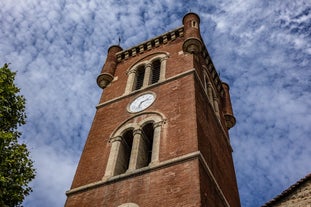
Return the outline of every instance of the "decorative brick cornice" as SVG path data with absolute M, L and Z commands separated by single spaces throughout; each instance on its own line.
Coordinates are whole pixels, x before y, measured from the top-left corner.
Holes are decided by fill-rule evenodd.
M 158 47 L 163 44 L 167 44 L 170 41 L 174 41 L 176 38 L 181 37 L 184 35 L 184 27 L 182 26 L 178 28 L 156 37 L 150 40 L 144 42 L 138 45 L 128 49 L 121 51 L 116 54 L 117 58 L 117 62 L 120 62 L 129 58 L 145 52 L 157 47 Z
M 216 89 L 220 94 L 222 97 L 224 94 L 224 90 L 222 86 L 222 82 L 218 73 L 216 70 L 207 50 L 204 44 L 202 54 L 205 61 L 206 67 L 208 72 L 209 72 L 211 80 L 213 80 L 214 86 L 215 84 Z
M 122 61 L 122 60 L 126 60 L 130 58 L 130 57 L 134 57 L 138 54 L 142 54 L 146 51 L 150 51 L 151 49 L 156 48 L 163 44 L 167 44 L 168 42 L 173 41 L 178 38 L 184 36 L 184 25 L 173 30 L 146 41 L 140 44 L 125 50 L 116 53 L 116 58 L 118 63 Z M 211 77 L 215 85 L 217 90 L 221 95 L 222 97 L 223 93 L 223 89 L 222 87 L 220 78 L 216 70 L 207 50 L 204 43 L 203 44 L 202 54 L 206 64 L 208 66 L 208 70 L 212 77 Z

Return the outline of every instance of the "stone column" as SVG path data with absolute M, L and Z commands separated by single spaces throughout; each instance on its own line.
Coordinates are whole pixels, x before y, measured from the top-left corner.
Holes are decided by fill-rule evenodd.
M 160 67 L 160 80 L 158 81 L 161 81 L 165 80 L 166 66 L 166 60 L 169 58 L 166 56 L 160 59 L 161 64 Z
M 215 97 L 213 98 L 214 102 L 214 110 L 218 119 L 220 120 L 219 108 L 218 101 L 217 97 Z
M 128 77 L 126 86 L 125 93 L 126 94 L 130 93 L 133 89 L 134 82 L 135 80 L 136 72 L 136 68 L 134 69 L 130 69 L 132 70 L 128 71 Z
M 149 61 L 145 66 L 145 72 L 143 84 L 142 88 L 143 87 L 147 87 L 149 85 L 151 76 L 151 69 L 152 65 Z
M 159 161 L 159 157 L 160 143 L 161 129 L 163 122 L 164 121 L 160 121 L 153 124 L 154 132 L 153 140 L 152 151 L 151 161 L 150 165 L 153 165 L 158 163 Z
M 109 156 L 107 164 L 105 173 L 104 178 L 114 176 L 115 173 L 118 156 L 118 154 L 120 147 L 122 139 L 121 135 L 110 139 L 111 145 L 110 153 Z
M 214 106 L 213 101 L 213 95 L 212 86 L 210 82 L 208 82 L 207 85 L 207 90 L 208 98 L 212 106 Z
M 133 141 L 131 153 L 129 165 L 128 171 L 132 171 L 136 169 L 137 169 L 138 159 L 139 151 L 142 140 L 142 129 L 135 129 L 133 132 Z

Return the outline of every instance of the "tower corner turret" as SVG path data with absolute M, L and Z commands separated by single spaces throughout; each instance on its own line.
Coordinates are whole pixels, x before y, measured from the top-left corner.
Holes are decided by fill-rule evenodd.
M 230 89 L 228 84 L 224 82 L 222 82 L 222 86 L 224 90 L 223 103 L 223 108 L 224 116 L 226 121 L 226 125 L 228 129 L 232 128 L 236 123 L 236 120 L 233 114 L 232 106 L 230 97 L 229 90 Z
M 190 12 L 183 17 L 183 21 L 182 21 L 184 26 L 185 40 L 182 47 L 184 52 L 186 52 L 194 54 L 201 52 L 203 48 L 203 44 L 201 40 L 200 29 L 200 19 L 198 15 L 194 13 Z
M 107 87 L 112 80 L 113 80 L 115 71 L 117 65 L 117 61 L 116 54 L 121 51 L 124 50 L 118 45 L 112 45 L 108 50 L 106 61 L 103 67 L 102 68 L 101 73 L 97 78 L 97 83 L 99 87 L 103 89 Z

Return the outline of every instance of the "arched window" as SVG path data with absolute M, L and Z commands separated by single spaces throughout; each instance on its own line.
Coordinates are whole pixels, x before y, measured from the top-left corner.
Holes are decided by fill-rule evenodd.
M 112 138 L 110 138 L 111 147 L 108 161 L 105 173 L 105 177 L 109 177 L 131 172 L 141 168 L 149 166 L 149 165 L 158 163 L 159 159 L 159 151 L 161 128 L 162 124 L 164 123 L 162 118 L 157 115 L 151 115 L 150 117 L 146 118 L 139 123 L 131 123 L 123 125 L 114 133 Z
M 165 78 L 166 61 L 168 57 L 168 54 L 164 53 L 157 54 L 159 55 L 152 54 L 153 57 L 148 60 L 140 61 L 139 61 L 134 65 L 127 71 L 128 79 L 125 91 L 126 94 L 139 89 L 147 87 L 150 85 L 157 83 L 164 80 Z
M 114 174 L 120 174 L 125 173 L 129 166 L 131 151 L 132 151 L 133 139 L 133 130 L 128 130 L 123 134 L 122 138 L 121 143 L 118 154 L 118 161 L 117 159 L 118 165 L 116 165 L 116 166 Z
M 139 147 L 138 155 L 137 168 L 140 168 L 145 167 L 149 165 L 151 161 L 152 152 L 153 138 L 154 134 L 153 123 L 149 123 L 142 128 L 142 134 L 140 138 L 140 146 L 142 147 Z

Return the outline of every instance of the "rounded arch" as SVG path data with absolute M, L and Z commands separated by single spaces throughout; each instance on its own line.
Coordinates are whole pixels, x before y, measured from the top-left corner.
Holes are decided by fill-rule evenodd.
M 145 60 L 145 61 L 138 62 L 138 63 L 130 67 L 129 68 L 126 72 L 127 74 L 131 73 L 135 73 L 140 67 L 145 67 L 148 63 L 149 65 L 149 61 Z
M 122 134 L 129 129 L 134 129 L 132 130 L 138 129 L 142 126 L 148 123 L 155 122 L 153 123 L 162 122 L 160 121 L 164 122 L 166 120 L 163 114 L 162 114 L 158 112 L 143 112 L 136 114 L 129 118 L 124 121 L 112 132 L 109 140 L 111 140 L 113 138 Z M 134 122 L 134 119 L 136 119 L 139 117 L 143 117 L 142 120 L 137 123 L 138 122 Z
M 136 123 L 126 123 L 128 124 L 124 124 L 118 127 L 116 131 L 114 131 L 110 137 L 109 141 L 110 140 L 113 139 L 115 137 L 122 135 L 129 130 L 134 130 L 139 128 L 139 125 Z
M 135 70 L 135 68 L 136 68 L 141 65 L 147 64 L 156 59 L 167 58 L 169 57 L 169 53 L 167 52 L 161 51 L 163 52 L 158 52 L 150 54 L 147 55 L 138 60 L 131 65 L 130 66 L 128 70 L 126 72 L 127 74 Z M 150 58 L 147 57 L 152 57 Z
M 164 116 L 160 113 L 156 112 L 142 112 L 131 117 L 127 119 L 118 126 L 112 133 L 109 140 L 111 146 L 108 160 L 105 173 L 105 178 L 109 178 L 109 177 L 122 174 L 127 172 L 128 173 L 140 168 L 146 167 L 149 165 L 153 165 L 159 162 L 160 141 L 161 131 L 162 126 L 165 122 Z
M 127 69 L 126 73 L 127 77 L 128 75 L 127 82 L 125 89 L 125 94 L 127 94 L 135 90 L 140 90 L 141 88 L 145 88 L 151 85 L 165 80 L 166 66 L 167 58 L 169 57 L 169 53 L 165 52 L 156 52 L 158 53 L 154 53 L 147 55 L 140 59 L 135 62 Z M 144 68 L 141 71 L 140 68 Z
M 153 114 L 149 116 L 140 121 L 138 124 L 139 125 L 142 127 L 147 124 L 150 123 L 156 123 L 164 120 L 163 119 L 163 118 L 156 115 L 157 114 Z

